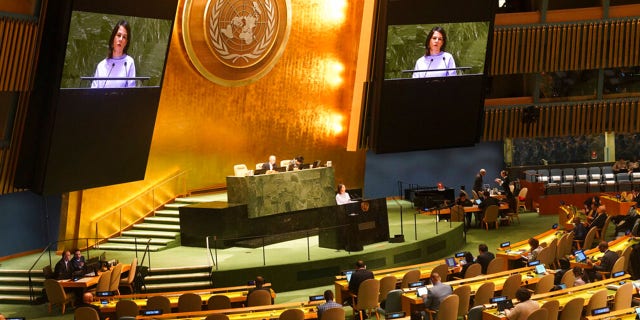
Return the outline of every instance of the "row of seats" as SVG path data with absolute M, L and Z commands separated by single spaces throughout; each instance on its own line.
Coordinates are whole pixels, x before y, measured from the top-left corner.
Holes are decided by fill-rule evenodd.
M 607 166 L 601 167 L 585 167 L 577 168 L 525 170 L 525 177 L 527 181 L 545 183 L 545 194 L 589 193 L 587 192 L 615 192 L 630 191 L 635 187 L 640 189 L 640 172 L 626 172 L 614 173 L 611 167 Z

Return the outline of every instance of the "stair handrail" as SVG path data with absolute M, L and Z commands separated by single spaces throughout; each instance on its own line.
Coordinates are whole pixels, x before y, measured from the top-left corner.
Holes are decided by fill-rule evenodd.
M 97 217 L 92 219 L 90 223 L 95 223 L 95 233 L 94 238 L 102 238 L 107 239 L 116 234 L 121 234 L 124 229 L 134 224 L 138 221 L 179 196 L 188 194 L 186 178 L 181 181 L 178 180 L 186 176 L 189 171 L 180 170 L 166 178 L 153 185 L 152 185 L 141 191 L 134 197 L 113 209 L 109 210 L 97 215 Z M 134 222 L 126 226 L 122 225 L 123 210 L 128 209 L 144 201 L 143 197 L 151 195 L 151 200 L 150 209 L 146 212 Z M 99 226 L 100 222 L 106 219 L 110 220 L 110 221 L 114 219 L 114 215 L 118 215 L 117 219 L 119 222 L 117 231 L 107 236 L 100 237 Z M 175 180 L 179 182 L 179 189 L 172 193 L 163 192 L 164 195 L 167 195 L 166 199 L 156 199 L 156 193 L 155 191 L 165 186 L 166 184 L 175 182 Z M 156 200 L 161 201 L 156 204 Z
M 87 260 L 91 258 L 90 251 L 89 240 L 93 240 L 97 242 L 97 241 L 101 239 L 89 238 L 75 238 L 73 239 L 66 239 L 54 241 L 49 243 L 42 251 L 28 270 L 27 275 L 28 273 L 28 280 L 30 301 L 33 302 L 35 298 L 35 295 L 33 285 L 32 272 L 35 267 L 38 263 L 44 254 L 48 252 L 49 254 L 49 266 L 53 265 L 52 264 L 51 254 L 52 248 L 55 244 L 57 248 L 58 243 L 70 241 L 76 242 L 84 240 L 86 244 L 85 248 L 87 252 Z

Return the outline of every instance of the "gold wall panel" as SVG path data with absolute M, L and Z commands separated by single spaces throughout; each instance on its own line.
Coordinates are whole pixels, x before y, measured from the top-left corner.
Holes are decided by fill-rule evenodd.
M 243 163 L 253 169 L 258 162 L 265 162 L 270 154 L 275 154 L 279 160 L 301 155 L 308 161 L 331 160 L 335 169 L 336 183 L 345 183 L 350 187 L 363 187 L 365 151 L 346 152 L 347 134 L 354 82 L 363 0 L 292 0 L 292 17 L 290 38 L 283 55 L 271 71 L 257 82 L 241 87 L 224 87 L 213 83 L 201 76 L 189 62 L 176 26 L 173 33 L 150 155 L 145 180 L 141 181 L 83 191 L 80 200 L 83 225 L 75 232 L 78 237 L 93 236 L 92 220 L 131 199 L 157 182 L 179 171 L 187 171 L 186 188 L 192 190 L 225 183 L 225 177 L 233 173 L 233 165 Z M 74 228 L 68 220 L 66 228 Z

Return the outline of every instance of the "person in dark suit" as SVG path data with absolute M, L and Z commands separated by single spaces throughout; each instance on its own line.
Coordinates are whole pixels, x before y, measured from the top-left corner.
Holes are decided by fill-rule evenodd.
M 269 172 L 277 169 L 279 166 L 276 161 L 276 156 L 274 155 L 270 155 L 269 158 L 268 162 L 263 163 L 261 168 L 267 170 L 267 172 Z
M 490 196 L 490 192 L 488 191 L 484 191 L 483 196 L 484 194 L 484 197 L 482 201 L 478 207 L 481 211 L 475 213 L 476 221 L 476 225 L 479 225 L 483 218 L 487 207 L 494 205 L 499 206 L 500 204 L 499 200 L 496 198 Z
M 300 170 L 302 167 L 304 163 L 304 157 L 302 156 L 299 156 L 295 157 L 291 164 L 288 167 L 287 171 Z
M 609 250 L 608 244 L 605 240 L 599 243 L 598 248 L 600 252 L 604 253 L 600 260 L 594 264 L 591 260 L 588 260 L 588 264 L 593 266 L 593 268 L 589 270 L 589 276 L 591 281 L 602 280 L 602 275 L 598 274 L 597 271 L 611 272 L 613 266 L 619 257 L 617 253 L 613 251 Z
M 61 258 L 56 265 L 54 269 L 54 273 L 57 279 L 70 279 L 72 276 L 74 270 L 73 265 L 71 261 L 71 254 L 69 250 L 65 250 L 63 253 Z
M 469 267 L 470 266 L 475 263 L 474 258 L 471 252 L 466 251 L 465 253 L 464 251 L 464 260 L 460 263 L 462 266 L 461 271 L 453 275 L 455 276 L 453 277 L 464 278 L 466 271 Z
M 484 169 L 480 169 L 480 170 L 476 176 L 475 177 L 473 186 L 472 190 L 479 194 L 483 191 L 483 178 L 486 174 L 486 170 Z
M 513 194 L 510 187 L 511 182 L 509 176 L 508 178 L 508 173 L 506 170 L 502 170 L 500 173 L 501 178 L 497 178 L 496 177 L 495 182 L 499 184 L 503 190 L 507 198 L 512 198 Z
M 436 271 L 430 275 L 430 280 L 433 286 L 428 289 L 428 293 L 422 296 L 424 303 L 425 309 L 432 310 L 437 312 L 442 301 L 449 295 L 453 294 L 453 290 L 451 285 L 442 283 L 440 275 Z M 437 313 L 433 318 L 433 319 L 437 319 Z
M 77 271 L 86 271 L 85 267 L 86 269 L 85 259 L 82 255 L 80 250 L 76 248 L 76 249 L 73 250 L 74 254 L 72 260 L 71 260 L 74 272 Z
M 495 258 L 494 254 L 488 251 L 488 246 L 485 244 L 480 244 L 478 248 L 479 252 L 479 254 L 476 258 L 476 263 L 479 263 L 482 267 L 482 274 L 486 274 L 487 272 L 487 268 L 490 262 Z
M 600 205 L 597 210 L 597 215 L 593 220 L 588 226 L 587 229 L 590 230 L 590 229 L 595 227 L 600 229 L 604 227 L 604 224 L 607 218 L 606 209 L 605 205 Z
M 633 244 L 631 253 L 629 257 L 630 258 L 629 265 L 629 270 L 631 275 L 631 279 L 636 279 L 634 280 L 640 279 L 640 244 Z
M 374 279 L 374 276 L 372 272 L 366 269 L 366 264 L 361 260 L 356 261 L 356 270 L 352 274 L 349 283 L 349 292 L 357 295 L 361 283 L 368 279 Z
M 554 273 L 554 286 L 553 290 L 559 290 L 562 278 L 566 272 L 570 270 L 571 268 L 570 262 L 566 258 L 562 258 L 557 261 L 559 261 L 560 269 Z M 571 284 L 565 284 L 568 285 L 573 285 Z

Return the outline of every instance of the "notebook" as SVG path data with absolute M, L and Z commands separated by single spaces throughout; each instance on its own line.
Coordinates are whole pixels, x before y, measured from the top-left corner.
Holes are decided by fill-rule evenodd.
M 535 266 L 536 274 L 541 275 L 546 273 L 546 269 L 544 265 L 543 264 L 539 264 Z

